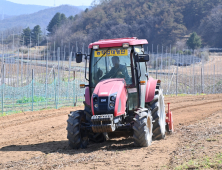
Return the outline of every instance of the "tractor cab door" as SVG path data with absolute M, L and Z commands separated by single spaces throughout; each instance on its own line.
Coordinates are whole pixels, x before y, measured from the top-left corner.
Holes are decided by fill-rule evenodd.
M 148 79 L 147 74 L 148 76 L 148 71 L 147 69 L 146 62 L 136 62 L 136 60 L 133 61 L 135 61 L 135 75 L 136 83 L 138 91 L 138 99 L 139 107 L 145 108 L 145 100 L 146 90 L 146 86 Z M 140 46 L 134 46 L 134 58 L 135 60 L 136 55 L 143 55 L 144 53 L 144 51 L 142 45 L 138 45 Z

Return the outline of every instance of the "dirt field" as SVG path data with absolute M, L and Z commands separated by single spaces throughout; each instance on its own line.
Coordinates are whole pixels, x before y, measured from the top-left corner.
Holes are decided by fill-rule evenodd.
M 205 95 L 177 97 L 165 97 L 165 103 L 170 102 L 174 118 L 175 133 L 171 135 L 167 135 L 164 140 L 157 141 L 153 141 L 151 146 L 146 148 L 140 148 L 134 147 L 132 138 L 121 138 L 110 140 L 104 143 L 98 144 L 90 144 L 87 149 L 71 150 L 68 146 L 68 142 L 66 136 L 66 121 L 70 110 L 82 109 L 80 108 L 68 108 L 56 110 L 52 110 L 22 113 L 0 118 L 0 169 L 100 169 L 187 169 L 193 169 L 197 168 L 204 169 L 222 169 L 222 95 Z

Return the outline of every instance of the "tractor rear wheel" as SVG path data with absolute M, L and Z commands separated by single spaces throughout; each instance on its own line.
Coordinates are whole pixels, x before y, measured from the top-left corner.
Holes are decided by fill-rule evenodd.
M 133 128 L 134 132 L 133 139 L 134 137 L 134 145 L 137 146 L 142 147 L 146 147 L 150 145 L 152 141 L 152 121 L 151 112 L 149 109 L 148 111 L 144 111 L 139 113 L 136 113 L 134 120 L 134 124 Z
M 165 111 L 164 98 L 163 94 L 162 89 L 156 89 L 154 99 L 149 103 L 147 103 L 147 108 L 150 108 L 153 120 L 153 139 L 158 140 L 163 139 L 165 138 L 166 126 L 166 120 L 165 122 L 166 116 Z
M 81 131 L 81 125 L 82 119 L 84 115 L 84 111 L 80 110 L 77 111 L 71 112 L 70 111 L 69 117 L 67 121 L 67 137 L 69 141 L 69 146 L 73 149 L 86 148 L 88 143 L 88 137 L 84 135 L 85 133 Z

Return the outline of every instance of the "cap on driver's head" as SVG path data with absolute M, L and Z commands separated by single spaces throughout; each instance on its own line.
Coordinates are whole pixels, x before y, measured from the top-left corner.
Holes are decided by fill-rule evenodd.
M 119 57 L 118 56 L 114 56 L 113 55 L 112 60 L 114 59 L 119 60 Z

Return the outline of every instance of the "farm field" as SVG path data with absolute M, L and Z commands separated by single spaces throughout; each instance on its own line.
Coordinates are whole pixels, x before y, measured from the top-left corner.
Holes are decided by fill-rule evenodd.
M 144 148 L 134 147 L 132 138 L 116 138 L 100 144 L 91 143 L 87 149 L 71 150 L 68 146 L 68 142 L 66 136 L 66 121 L 70 111 L 84 108 L 82 107 L 75 107 L 63 108 L 56 110 L 46 110 L 20 113 L 4 117 L 0 117 L 0 169 L 184 169 L 188 168 L 193 169 L 197 168 L 204 169 L 222 169 L 222 94 L 216 94 L 212 95 L 198 95 L 196 96 L 190 95 L 175 97 L 169 96 L 165 97 L 165 104 L 171 103 L 171 110 L 173 113 L 175 133 L 166 136 L 165 140 L 153 141 L 151 146 Z

